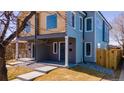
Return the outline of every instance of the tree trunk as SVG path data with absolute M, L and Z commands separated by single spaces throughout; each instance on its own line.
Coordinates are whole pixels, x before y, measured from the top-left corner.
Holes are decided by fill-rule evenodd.
M 124 43 L 122 46 L 123 52 L 122 56 L 123 54 L 124 56 Z
M 5 59 L 5 49 L 7 49 L 0 44 L 0 81 L 7 81 L 8 80 L 7 71 Z

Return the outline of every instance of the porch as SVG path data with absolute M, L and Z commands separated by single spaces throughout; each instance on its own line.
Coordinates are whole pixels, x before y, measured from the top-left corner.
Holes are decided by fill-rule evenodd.
M 76 64 L 76 60 L 75 56 L 76 58 L 75 54 L 76 56 L 75 52 L 76 54 L 75 50 L 76 52 L 75 47 L 75 40 L 74 38 L 70 38 L 66 36 L 65 38 L 58 38 L 42 39 L 38 40 L 36 46 L 34 45 L 36 44 L 32 44 L 35 46 L 33 48 L 37 47 L 36 48 L 36 52 L 35 49 L 31 49 L 35 51 L 32 52 L 33 55 L 31 56 L 34 57 L 37 61 L 37 62 L 49 64 L 56 64 L 66 66 L 68 66 L 72 64 Z
M 34 40 L 28 40 L 30 48 L 29 46 L 29 49 L 28 49 L 31 55 L 30 57 L 35 59 L 38 63 L 42 63 L 46 64 L 57 65 L 68 67 L 68 66 L 72 66 L 76 64 L 76 39 L 74 38 L 69 37 L 65 35 L 58 35 L 58 36 L 57 38 L 57 33 L 55 37 L 52 36 L 52 38 L 50 34 L 50 36 L 43 37 L 45 36 L 37 36 L 37 39 L 35 43 Z

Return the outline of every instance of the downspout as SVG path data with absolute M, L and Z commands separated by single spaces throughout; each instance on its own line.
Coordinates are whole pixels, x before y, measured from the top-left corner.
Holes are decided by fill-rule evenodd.
M 85 53 L 84 48 L 84 40 L 85 28 L 85 18 L 87 17 L 87 13 L 85 12 L 86 15 L 83 17 L 83 28 L 82 39 L 83 39 L 82 42 L 82 51 L 83 49 L 82 54 L 82 62 L 85 63 L 87 62 L 84 62 L 84 51 Z

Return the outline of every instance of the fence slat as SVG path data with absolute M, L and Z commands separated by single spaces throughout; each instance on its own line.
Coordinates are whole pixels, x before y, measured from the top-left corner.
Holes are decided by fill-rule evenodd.
M 110 50 L 106 49 L 97 49 L 96 56 L 97 56 L 96 59 L 97 57 L 97 62 L 96 63 L 107 68 L 110 68 L 116 70 L 119 63 L 121 59 L 122 55 L 122 50 L 120 49 L 108 49 Z

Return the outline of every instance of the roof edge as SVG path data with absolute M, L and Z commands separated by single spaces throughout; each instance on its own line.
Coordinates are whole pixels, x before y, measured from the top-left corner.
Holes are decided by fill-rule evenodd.
M 107 24 L 109 27 L 109 29 L 112 29 L 112 26 L 111 25 L 106 19 L 100 11 L 97 11 L 97 12 Z

